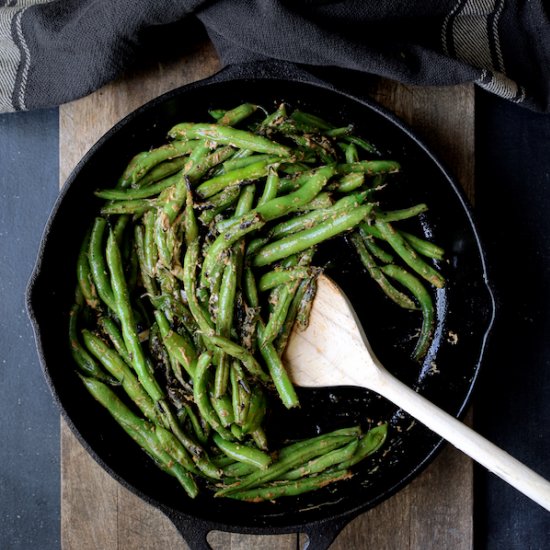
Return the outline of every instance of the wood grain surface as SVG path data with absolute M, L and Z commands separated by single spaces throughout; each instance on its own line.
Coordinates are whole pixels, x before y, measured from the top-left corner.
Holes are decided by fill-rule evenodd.
M 446 448 L 425 472 L 398 494 L 350 523 L 331 546 L 332 550 L 375 548 L 382 550 L 465 550 L 473 547 L 473 486 L 471 461 L 452 448 Z M 165 516 L 127 491 L 100 468 L 81 446 L 62 421 L 61 432 L 61 540 L 64 550 L 173 550 L 187 548 L 178 532 Z M 90 95 L 60 108 L 60 180 L 61 184 L 88 148 L 119 119 L 153 97 L 179 86 L 211 75 L 221 67 L 211 44 L 205 41 L 180 60 L 148 67 L 127 75 Z M 370 92 L 374 98 L 404 119 L 435 151 L 455 175 L 473 200 L 474 148 L 474 97 L 472 87 L 434 88 L 409 87 L 381 80 Z M 212 532 L 208 539 L 213 548 L 239 550 L 258 548 L 265 550 L 293 550 L 304 546 L 306 540 L 298 535 L 256 536 Z

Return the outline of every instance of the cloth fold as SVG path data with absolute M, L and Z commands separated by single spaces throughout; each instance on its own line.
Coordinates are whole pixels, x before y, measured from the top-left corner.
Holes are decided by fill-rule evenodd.
M 497 95 L 535 110 L 550 112 L 550 22 L 542 0 L 426 0 L 415 2 L 404 0 L 365 2 L 361 0 L 158 0 L 152 1 L 106 0 L 0 0 L 0 111 L 24 110 L 58 105 L 88 94 L 114 78 L 151 49 L 150 30 L 158 30 L 154 46 L 161 52 L 167 33 L 174 33 L 174 39 L 183 42 L 193 38 L 174 23 L 184 21 L 196 26 L 204 25 L 224 64 L 273 59 L 305 65 L 335 67 L 387 77 L 405 83 L 423 85 L 447 85 L 472 82 Z

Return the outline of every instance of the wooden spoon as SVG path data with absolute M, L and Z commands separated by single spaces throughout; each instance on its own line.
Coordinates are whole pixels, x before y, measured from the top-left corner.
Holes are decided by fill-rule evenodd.
M 304 332 L 294 331 L 285 352 L 285 362 L 295 385 L 306 387 L 357 386 L 373 390 L 395 404 L 469 456 L 545 508 L 550 511 L 550 483 L 545 479 L 453 417 L 436 406 L 398 380 L 386 370 L 375 356 L 365 335 L 360 322 L 351 304 L 341 289 L 330 279 L 322 274 L 318 281 L 318 289 L 313 305 L 308 328 Z

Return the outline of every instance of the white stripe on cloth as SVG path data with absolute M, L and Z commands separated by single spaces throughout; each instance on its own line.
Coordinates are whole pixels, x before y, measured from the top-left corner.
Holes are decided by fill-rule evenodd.
M 505 99 L 512 100 L 519 103 L 525 99 L 525 89 L 501 73 L 488 73 L 485 70 L 481 77 L 475 83 L 484 89 Z
M 0 8 L 0 110 L 2 112 L 15 110 L 12 100 L 12 96 L 14 88 L 21 56 L 19 49 L 13 40 L 11 29 L 13 18 L 22 10 L 19 8 L 10 8 Z
M 505 75 L 505 66 L 500 43 L 499 26 L 500 19 L 504 5 L 504 0 L 459 0 L 443 21 L 441 36 L 443 47 L 448 56 L 453 53 L 458 59 L 483 70 L 482 74 L 476 83 L 481 87 L 501 97 L 519 102 L 524 101 L 524 90 L 515 82 Z M 448 46 L 450 41 L 454 52 L 450 52 Z
M 468 0 L 455 18 L 452 29 L 454 42 L 454 47 L 457 58 L 479 67 L 489 69 L 494 69 L 491 52 L 490 39 L 488 25 L 488 19 L 496 6 L 496 0 Z
M 20 89 L 16 92 L 20 106 L 24 108 L 25 87 L 30 65 L 30 54 L 21 26 L 21 19 L 26 9 L 32 6 L 50 2 L 54 0 L 18 0 L 9 2 L 9 7 L 0 7 L 0 112 L 8 112 L 16 110 L 13 100 L 16 83 L 20 74 Z M 12 31 L 14 23 L 19 44 L 15 40 Z M 21 62 L 24 57 L 24 66 L 21 66 Z M 19 46 L 23 49 L 23 56 Z

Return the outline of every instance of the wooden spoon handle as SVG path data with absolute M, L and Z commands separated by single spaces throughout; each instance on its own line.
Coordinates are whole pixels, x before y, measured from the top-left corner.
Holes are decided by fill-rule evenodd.
M 375 385 L 369 382 L 369 387 L 398 406 L 476 461 L 546 509 L 550 511 L 550 482 L 539 475 L 498 447 L 481 436 L 458 420 L 442 410 L 395 378 L 385 370 L 381 370 Z

